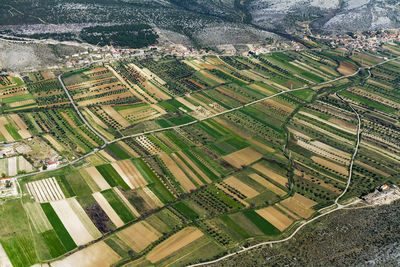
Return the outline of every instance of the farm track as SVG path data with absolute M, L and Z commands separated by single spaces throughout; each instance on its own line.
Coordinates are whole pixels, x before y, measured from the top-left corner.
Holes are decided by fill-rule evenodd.
M 191 122 L 186 124 L 158 129 L 136 134 L 122 137 L 111 141 L 106 140 L 108 144 L 101 147 L 103 148 L 110 144 L 127 139 L 153 133 L 174 129 L 176 129 L 187 126 L 192 125 L 199 122 L 217 117 L 234 111 L 239 110 L 247 106 L 253 105 L 255 104 L 280 95 L 288 93 L 307 89 L 311 86 L 315 86 L 328 84 L 339 80 L 355 76 L 360 72 L 361 68 L 359 68 L 358 71 L 353 74 L 336 78 L 335 79 L 316 84 L 310 85 L 292 90 L 284 91 L 275 94 L 252 102 L 246 104 L 232 109 L 212 115 L 208 117 Z M 101 149 L 97 148 L 96 149 L 72 161 L 70 161 L 66 164 L 51 170 L 46 170 L 33 172 L 28 174 L 20 175 L 12 178 L 18 179 L 28 177 L 35 175 L 53 171 L 72 165 L 94 154 Z M 382 62 L 368 68 L 368 70 L 376 67 L 391 61 L 398 60 L 400 56 Z M 71 96 L 70 100 L 73 105 L 79 113 L 81 117 L 82 116 L 74 101 Z M 85 124 L 90 128 L 88 129 L 93 129 L 89 123 L 84 119 Z M 70 97 L 69 91 L 64 87 L 67 92 Z M 64 85 L 63 81 L 61 85 Z
M 193 267 L 207 265 L 217 263 L 223 260 L 231 257 L 262 246 L 266 245 L 270 245 L 274 244 L 281 243 L 291 240 L 302 228 L 311 223 L 327 215 L 340 210 L 348 207 L 360 202 L 362 200 L 358 199 L 354 200 L 349 203 L 345 204 L 340 204 L 339 201 L 347 192 L 351 183 L 353 168 L 354 161 L 357 155 L 361 138 L 361 119 L 359 113 L 355 110 L 351 104 L 338 95 L 339 92 L 344 91 L 349 88 L 345 88 L 334 93 L 340 100 L 348 105 L 356 116 L 358 121 L 357 130 L 357 139 L 353 154 L 349 166 L 349 173 L 346 186 L 342 193 L 336 198 L 334 204 L 316 211 L 321 212 L 324 210 L 329 210 L 307 221 L 303 221 L 300 226 L 295 229 L 288 237 L 278 240 L 268 241 L 262 242 L 258 244 L 247 247 L 235 252 L 226 255 L 218 259 L 193 265 L 189 265 L 189 267 Z M 371 75 L 369 68 L 367 70 L 369 74 L 364 80 L 368 80 Z M 359 73 L 360 69 L 355 73 Z M 334 206 L 337 208 L 332 209 Z
M 110 141 L 109 141 L 95 131 L 91 125 L 86 120 L 79 110 L 73 99 L 69 93 L 62 80 L 62 74 L 58 77 L 74 108 L 82 120 L 87 126 L 90 129 L 105 142 L 100 148 L 97 148 L 81 157 L 69 162 L 64 165 L 52 170 L 39 171 L 14 177 L 17 182 L 20 192 L 21 202 L 22 200 L 22 191 L 19 184 L 18 179 L 53 171 L 72 165 L 80 161 L 106 147 L 107 145 L 118 142 L 125 139 L 168 130 L 177 129 L 210 119 L 232 112 L 239 110 L 274 97 L 288 93 L 308 89 L 314 86 L 328 84 L 343 79 L 358 75 L 362 68 L 359 68 L 358 71 L 350 75 L 343 76 L 327 81 L 321 83 L 308 85 L 300 88 L 280 92 L 251 102 L 238 107 L 215 114 L 208 117 L 191 122 L 186 124 L 158 129 L 132 135 L 126 136 Z M 280 243 L 286 242 L 294 237 L 298 231 L 307 225 L 329 214 L 352 205 L 360 202 L 360 200 L 358 199 L 346 204 L 340 204 L 339 201 L 347 191 L 350 185 L 351 180 L 353 163 L 358 151 L 360 140 L 361 121 L 359 115 L 353 107 L 346 101 L 339 97 L 342 101 L 346 102 L 357 116 L 358 120 L 357 143 L 351 161 L 348 181 L 345 189 L 341 195 L 335 200 L 335 204 L 324 208 L 318 211 L 329 210 L 307 221 L 303 221 L 299 227 L 295 229 L 293 233 L 287 237 L 283 239 L 263 242 L 240 250 L 236 252 L 226 255 L 216 260 L 197 264 L 189 266 L 200 266 L 215 263 L 230 257 L 264 245 Z M 396 57 L 367 68 L 368 71 L 373 68 L 397 59 L 400 57 Z M 99 242 L 109 235 L 107 235 L 86 244 L 84 247 Z M 115 230 L 124 229 L 126 225 L 123 226 Z M 67 254 L 70 255 L 79 250 L 77 250 Z M 369 72 L 369 76 L 363 79 L 367 79 L 371 76 Z M 330 209 L 335 206 L 337 208 Z
M 62 79 L 62 74 L 58 76 L 58 79 L 61 84 L 71 103 L 73 107 L 78 115 L 88 128 L 100 138 L 105 143 L 99 148 L 101 149 L 108 145 L 109 141 L 95 130 L 87 121 L 83 115 L 80 111 L 73 98 L 66 87 Z

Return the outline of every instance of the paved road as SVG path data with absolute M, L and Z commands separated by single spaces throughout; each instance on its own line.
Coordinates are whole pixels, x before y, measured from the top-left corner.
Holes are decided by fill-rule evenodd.
M 104 145 L 87 154 L 55 169 L 51 170 L 38 171 L 33 173 L 13 177 L 17 182 L 21 195 L 22 191 L 18 182 L 18 179 L 38 174 L 49 172 L 60 169 L 78 162 L 83 159 L 95 153 L 109 144 L 117 142 L 125 139 L 158 132 L 184 127 L 206 120 L 232 112 L 283 94 L 307 89 L 313 86 L 328 84 L 339 80 L 357 75 L 362 70 L 359 67 L 358 71 L 353 74 L 336 78 L 322 83 L 310 85 L 295 89 L 281 92 L 266 97 L 229 110 L 224 111 L 186 124 L 158 129 L 119 138 L 110 142 L 97 132 L 87 121 L 81 113 L 67 89 L 63 81 L 61 74 L 58 78 L 70 101 L 79 116 L 88 127 L 105 142 Z M 190 266 L 200 266 L 218 262 L 234 255 L 236 255 L 260 246 L 285 242 L 293 238 L 297 232 L 307 225 L 320 218 L 336 211 L 352 205 L 359 202 L 361 200 L 356 200 L 350 203 L 343 205 L 338 203 L 340 199 L 347 191 L 349 187 L 351 179 L 354 159 L 357 154 L 360 141 L 360 133 L 361 123 L 360 116 L 353 107 L 349 104 L 354 113 L 357 115 L 358 121 L 357 141 L 355 150 L 352 157 L 349 169 L 349 175 L 348 182 L 345 189 L 341 195 L 335 200 L 335 204 L 324 208 L 318 211 L 327 210 L 327 211 L 307 221 L 305 221 L 289 236 L 283 239 L 263 242 L 240 250 L 236 252 L 226 255 L 216 260 L 197 264 Z M 372 68 L 397 59 L 400 57 L 387 60 L 369 68 L 368 71 Z M 337 207 L 330 210 L 329 209 L 334 207 L 335 205 Z M 343 101 L 344 101 L 339 95 L 338 97 Z M 368 77 L 370 77 L 370 72 Z
M 97 152 L 101 149 L 110 144 L 127 139 L 137 137 L 144 135 L 175 129 L 181 128 L 187 126 L 192 125 L 199 122 L 217 117 L 243 108 L 266 100 L 280 95 L 288 93 L 307 89 L 313 86 L 323 85 L 331 83 L 336 81 L 354 76 L 358 74 L 361 70 L 361 67 L 358 71 L 353 74 L 336 78 L 332 80 L 327 81 L 317 84 L 310 85 L 295 89 L 281 92 L 266 97 L 229 110 L 224 111 L 192 122 L 181 125 L 157 129 L 131 135 L 126 136 L 110 141 L 106 139 L 95 131 L 92 126 L 88 123 L 81 113 L 78 108 L 62 80 L 61 75 L 58 77 L 62 86 L 64 90 L 67 94 L 74 108 L 87 126 L 95 132 L 105 143 L 101 148 L 97 148 L 91 152 L 65 164 L 60 166 L 55 169 L 49 170 L 38 171 L 27 174 L 21 175 L 14 177 L 15 179 L 23 178 L 35 175 L 41 173 L 49 172 L 63 168 L 71 165 L 80 161 Z M 367 69 L 371 69 L 384 63 L 398 59 L 399 57 L 387 60 Z
M 349 106 L 356 115 L 358 120 L 357 133 L 357 141 L 355 147 L 354 152 L 351 159 L 349 167 L 349 173 L 346 186 L 342 193 L 335 199 L 335 203 L 332 205 L 319 210 L 318 212 L 322 212 L 324 210 L 329 210 L 307 221 L 305 221 L 298 227 L 295 230 L 292 234 L 285 238 L 279 240 L 269 241 L 263 242 L 240 250 L 236 252 L 231 253 L 224 256 L 215 260 L 201 263 L 192 265 L 189 265 L 189 267 L 201 266 L 216 263 L 233 256 L 243 253 L 247 251 L 261 246 L 274 244 L 281 243 L 291 240 L 302 228 L 311 223 L 317 220 L 322 217 L 349 206 L 360 202 L 360 199 L 355 200 L 350 203 L 344 205 L 339 203 L 339 201 L 347 192 L 350 185 L 352 176 L 353 168 L 353 164 L 356 156 L 358 152 L 360 142 L 361 124 L 361 120 L 359 115 L 357 111 L 346 101 L 341 97 L 336 92 L 335 95 Z M 346 90 L 348 88 L 341 90 L 340 91 Z M 371 76 L 369 76 L 365 79 L 367 79 Z M 334 207 L 334 209 L 329 209 Z
M 339 210 L 344 208 L 355 204 L 360 202 L 361 200 L 357 199 L 345 205 L 341 205 L 341 206 L 334 209 L 330 210 L 311 219 L 302 223 L 292 234 L 287 237 L 283 239 L 270 241 L 263 242 L 255 245 L 244 248 L 236 252 L 231 253 L 224 256 L 215 260 L 210 261 L 191 265 L 187 266 L 189 267 L 202 266 L 217 263 L 230 257 L 240 254 L 258 247 L 280 243 L 282 243 L 291 240 L 297 233 L 298 232 L 307 225 L 319 219 L 320 218 Z
M 308 85 L 303 87 L 290 90 L 284 91 L 256 100 L 240 106 L 221 112 L 214 114 L 204 118 L 200 119 L 184 124 L 176 126 L 172 126 L 164 128 L 157 129 L 131 135 L 121 137 L 109 142 L 112 143 L 117 142 L 126 139 L 130 138 L 158 132 L 185 127 L 191 125 L 220 116 L 233 112 L 258 103 L 275 97 L 281 95 L 289 93 L 303 90 L 308 89 L 311 87 L 316 86 L 328 84 L 339 80 L 355 76 L 359 73 L 361 69 L 353 74 L 336 78 L 331 80 L 316 84 Z
M 335 203 L 332 205 L 319 210 L 318 212 L 322 212 L 324 210 L 329 210 L 309 220 L 302 223 L 292 234 L 287 237 L 283 239 L 263 242 L 240 250 L 236 252 L 231 253 L 224 256 L 215 260 L 205 262 L 197 264 L 189 265 L 188 267 L 202 266 L 211 264 L 216 263 L 233 256 L 243 253 L 247 251 L 261 246 L 268 245 L 285 242 L 291 240 L 302 228 L 318 219 L 334 212 L 355 204 L 360 202 L 360 199 L 355 200 L 350 203 L 346 204 L 340 204 L 339 202 L 342 197 L 346 194 L 351 183 L 353 168 L 354 160 L 357 155 L 361 138 L 361 119 L 359 114 L 353 107 L 350 103 L 344 100 L 341 96 L 336 93 L 348 89 L 346 88 L 335 93 L 336 96 L 342 101 L 346 103 L 357 117 L 358 122 L 357 131 L 357 140 L 351 160 L 349 166 L 349 173 L 346 186 L 342 193 L 335 199 Z M 371 75 L 370 69 L 381 65 L 390 61 L 400 58 L 398 57 L 382 62 L 371 67 L 367 68 L 369 74 L 364 80 L 370 79 Z M 361 69 L 357 71 L 358 74 Z M 337 208 L 332 209 L 334 206 Z
M 335 204 L 320 210 L 328 210 L 328 211 L 321 214 L 308 221 L 304 221 L 291 235 L 283 239 L 263 242 L 227 255 L 216 260 L 197 264 L 190 266 L 200 266 L 208 264 L 215 263 L 232 256 L 264 245 L 280 243 L 290 240 L 299 231 L 308 224 L 320 218 L 336 211 L 352 205 L 360 201 L 358 199 L 345 205 L 337 203 L 344 194 L 342 194 L 335 200 Z M 255 104 L 280 95 L 296 91 L 308 89 L 310 86 L 307 86 L 287 91 L 283 91 L 275 94 L 249 103 L 242 106 L 212 115 L 206 118 L 182 125 L 163 128 L 127 136 L 122 137 L 116 140 L 110 141 L 106 140 L 104 147 L 109 144 L 122 140 L 147 134 L 184 127 L 202 121 L 209 119 L 238 110 L 247 106 Z M 18 182 L 18 179 L 38 174 L 49 172 L 60 169 L 78 162 L 83 159 L 99 151 L 97 147 L 95 150 L 53 170 L 48 170 L 40 171 L 18 176 L 12 178 L 17 181 L 20 191 L 20 195 L 22 195 L 22 191 Z M 90 124 L 86 120 L 80 112 L 65 86 L 60 76 L 58 77 L 72 104 L 83 121 L 89 128 L 94 130 Z M 341 77 L 318 84 L 313 84 L 312 86 L 328 84 L 339 80 L 357 75 L 361 71 L 361 67 L 357 72 L 351 75 Z M 357 147 L 351 161 L 353 162 L 358 149 L 359 142 L 360 124 L 359 114 L 356 113 L 359 120 Z M 385 61 L 370 67 L 368 70 L 375 67 L 400 58 L 399 56 Z M 346 192 L 350 184 L 349 180 L 346 187 Z M 103 137 L 94 131 L 104 141 Z M 329 209 L 336 206 L 336 208 L 330 210 Z M 349 176 L 351 179 L 351 177 L 351 170 Z M 353 165 L 351 163 L 351 169 Z M 351 107 L 354 112 L 355 110 Z
M 310 86 L 306 86 L 292 90 L 284 91 L 263 98 L 258 100 L 253 101 L 238 107 L 234 108 L 218 113 L 211 115 L 207 117 L 190 122 L 185 124 L 157 129 L 131 135 L 121 137 L 117 139 L 110 141 L 105 138 L 101 135 L 89 124 L 80 111 L 62 80 L 62 74 L 58 78 L 62 86 L 75 110 L 79 116 L 86 125 L 90 129 L 104 141 L 104 144 L 99 148 L 97 148 L 91 152 L 65 164 L 60 166 L 55 169 L 49 170 L 38 171 L 27 174 L 21 175 L 14 177 L 18 179 L 27 177 L 32 176 L 38 174 L 49 172 L 69 166 L 78 162 L 94 154 L 108 145 L 114 143 L 127 139 L 149 134 L 170 130 L 177 129 L 191 125 L 220 116 L 239 110 L 243 108 L 266 100 L 280 95 L 302 90 L 308 89 Z M 311 86 L 315 86 L 322 85 L 334 82 L 342 79 L 351 77 L 356 75 L 359 73 L 360 69 L 355 73 L 350 75 L 344 76 L 339 77 L 322 83 L 311 85 Z

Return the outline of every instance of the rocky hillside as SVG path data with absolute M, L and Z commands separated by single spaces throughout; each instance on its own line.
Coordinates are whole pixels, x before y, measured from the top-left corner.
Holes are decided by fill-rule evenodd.
M 38 1 L 24 0 L 2 0 L 2 7 L 0 11 L 0 30 L 10 30 L 18 34 L 44 34 L 44 38 L 49 38 L 75 40 L 84 39 L 79 35 L 85 27 L 108 26 L 127 24 L 131 25 L 142 24 L 150 26 L 160 34 L 160 40 L 166 40 L 170 42 L 208 46 L 213 46 L 221 44 L 238 44 L 260 42 L 270 37 L 278 37 L 269 32 L 281 33 L 286 32 L 298 27 L 298 22 L 310 22 L 314 31 L 360 31 L 399 27 L 399 8 L 400 0 L 42 0 Z
M 327 32 L 336 31 L 340 32 L 349 31 L 358 31 L 375 30 L 400 27 L 400 0 L 345 0 L 341 1 L 337 0 L 253 0 L 249 2 L 248 8 L 252 16 L 253 23 L 262 27 L 271 28 L 283 27 L 287 30 L 294 28 L 297 21 L 312 21 L 312 26 L 314 30 Z

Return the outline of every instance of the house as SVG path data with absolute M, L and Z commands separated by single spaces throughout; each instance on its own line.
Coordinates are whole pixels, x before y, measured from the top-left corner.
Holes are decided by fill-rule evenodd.
M 52 170 L 56 169 L 59 165 L 59 161 L 48 161 L 47 163 L 46 161 L 46 166 L 48 170 Z
M 384 185 L 380 186 L 379 190 L 382 191 L 386 191 L 390 189 L 390 187 L 386 184 L 382 184 Z

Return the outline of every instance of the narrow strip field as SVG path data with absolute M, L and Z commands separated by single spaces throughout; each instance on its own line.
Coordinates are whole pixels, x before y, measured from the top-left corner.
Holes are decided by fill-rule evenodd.
M 51 202 L 51 205 L 72 238 L 77 245 L 83 245 L 95 239 L 90 235 L 76 213 L 74 211 L 66 200 L 61 200 L 59 201 Z
M 57 261 L 51 263 L 51 266 L 58 267 L 76 266 L 85 267 L 90 267 L 94 266 L 99 267 L 108 267 L 119 260 L 121 257 L 112 249 L 105 243 L 101 241 L 83 249 L 61 260 Z
M 107 215 L 114 224 L 115 226 L 120 227 L 124 225 L 124 223 L 105 198 L 100 192 L 95 192 L 93 195 L 93 196 L 97 202 Z
M 150 262 L 154 263 L 158 262 L 163 259 L 177 251 L 181 249 L 198 239 L 204 235 L 200 230 L 194 227 L 187 227 L 166 240 L 152 250 L 150 252 L 146 257 Z

